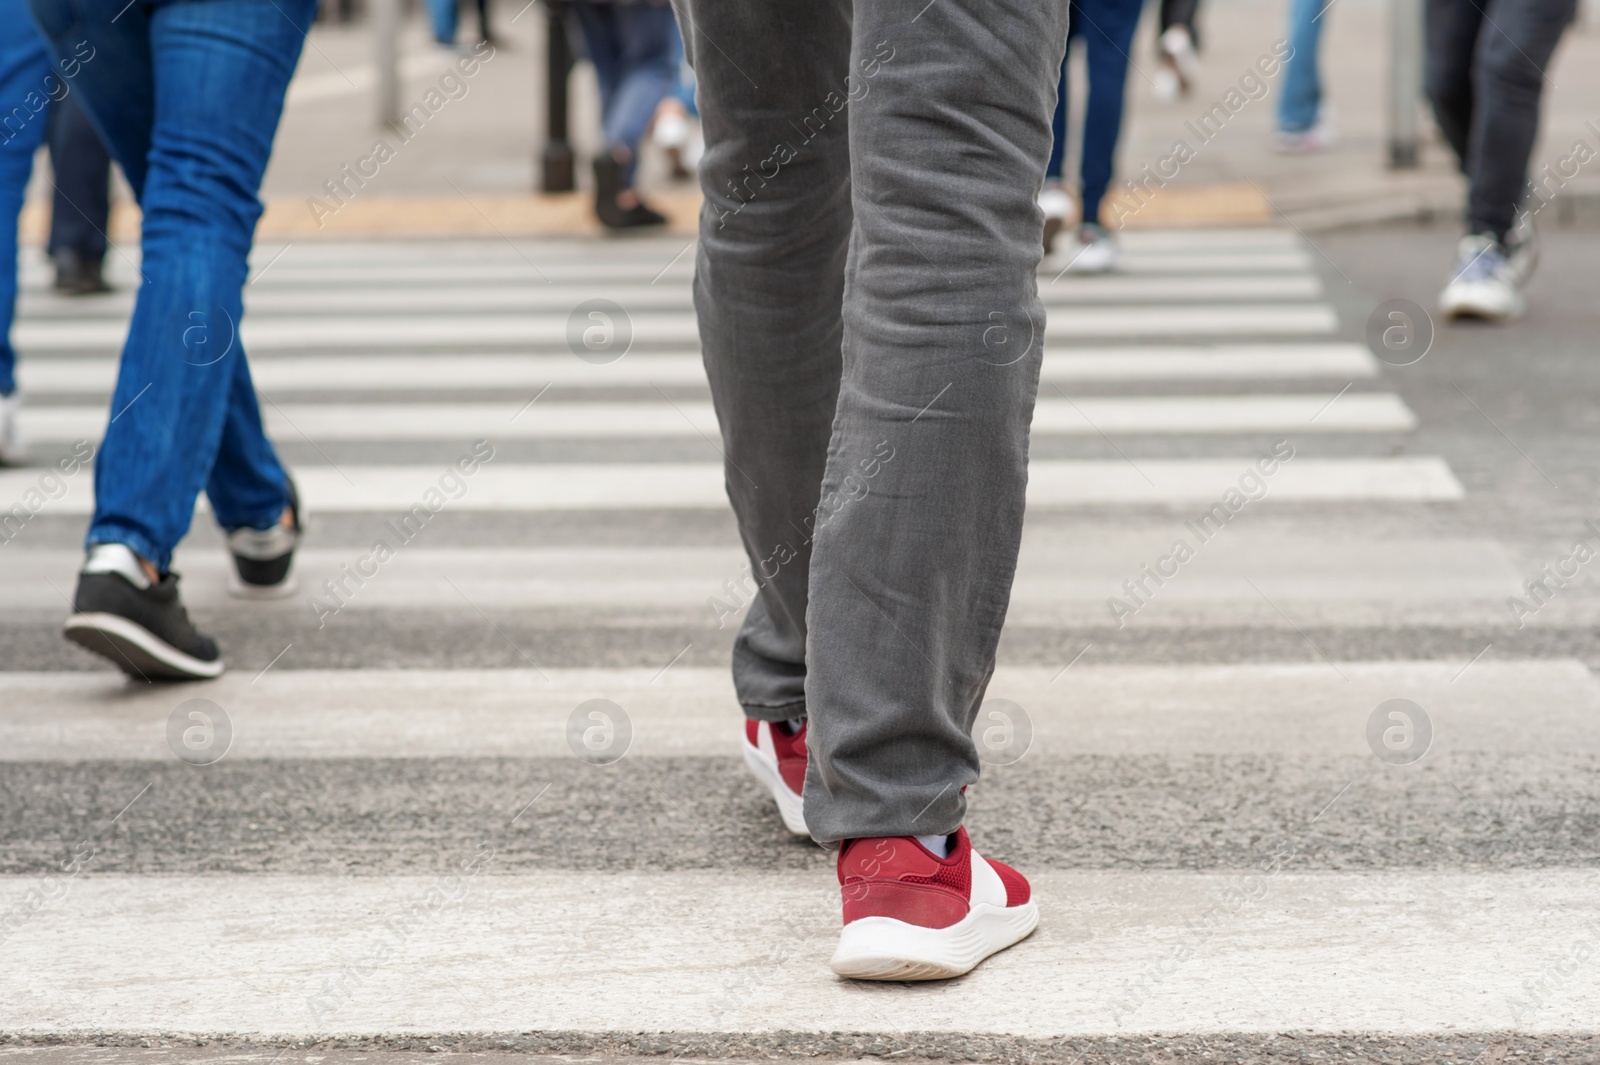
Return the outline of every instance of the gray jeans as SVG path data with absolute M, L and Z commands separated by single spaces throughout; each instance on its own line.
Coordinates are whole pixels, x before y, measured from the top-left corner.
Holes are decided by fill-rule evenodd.
M 808 716 L 811 759 L 805 790 L 806 819 L 817 840 L 949 832 L 963 821 L 964 786 L 978 779 L 979 761 L 969 732 L 990 677 L 1010 595 L 1023 517 L 1030 424 L 1039 376 L 1044 317 L 1036 286 L 1043 222 L 1035 203 L 1050 145 L 1050 121 L 1067 29 L 1066 0 L 683 0 L 678 12 L 697 85 L 707 145 L 700 172 L 705 196 L 694 291 L 704 354 L 725 448 L 727 488 L 758 589 L 737 639 L 732 670 L 744 712 L 765 721 Z

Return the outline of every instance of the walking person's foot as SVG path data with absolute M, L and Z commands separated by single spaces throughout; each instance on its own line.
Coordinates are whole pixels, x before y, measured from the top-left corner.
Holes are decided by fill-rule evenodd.
M 1199 75 L 1198 58 L 1192 35 L 1185 26 L 1171 26 L 1159 36 L 1158 42 L 1166 67 L 1171 71 L 1176 83 L 1177 95 L 1187 96 L 1192 92 Z
M 75 296 L 99 294 L 111 291 L 111 287 L 104 279 L 102 262 L 98 259 L 82 256 L 72 251 L 65 250 L 56 252 L 52 258 L 55 270 L 53 290 L 64 295 Z
M 1071 209 L 1071 201 L 1066 191 L 1059 183 L 1050 182 L 1043 187 L 1037 198 L 1037 204 L 1043 215 L 1043 253 L 1048 256 L 1053 250 L 1055 241 L 1066 223 L 1066 219 Z
M 1312 154 L 1328 150 L 1335 146 L 1338 138 L 1331 105 L 1320 109 L 1312 126 L 1302 130 L 1277 130 L 1274 134 L 1274 150 L 1281 154 Z
M 986 860 L 973 851 L 964 826 L 943 840 L 943 858 L 915 837 L 865 838 L 841 842 L 837 867 L 842 896 L 844 928 L 830 967 L 839 975 L 856 979 L 896 981 L 942 979 L 963 975 L 992 954 L 1015 944 L 1035 930 L 1039 915 L 1026 878 L 1006 865 Z
M 65 624 L 65 638 L 106 659 L 131 676 L 146 680 L 182 680 L 215 678 L 224 668 L 216 643 L 193 627 L 179 598 L 176 573 L 161 574 L 124 544 L 106 543 L 92 546 L 79 577 L 72 613 Z
M 1074 243 L 1064 249 L 1063 254 L 1068 257 L 1065 271 L 1076 274 L 1101 274 L 1115 271 L 1120 264 L 1120 249 L 1114 237 L 1101 226 L 1094 223 L 1085 223 L 1078 228 Z
M 228 532 L 228 543 L 234 567 L 229 582 L 229 592 L 238 598 L 257 599 L 279 598 L 292 594 L 297 588 L 292 566 L 294 553 L 303 534 L 303 515 L 294 481 L 290 478 L 287 483 L 288 502 L 279 521 L 268 529 L 239 528 Z
M 1472 234 L 1462 238 L 1458 246 L 1457 260 L 1451 279 L 1442 292 L 1439 301 L 1440 312 L 1447 318 L 1474 318 L 1497 323 L 1515 320 L 1525 312 L 1525 300 L 1520 290 L 1520 280 L 1503 245 L 1490 234 Z
M 596 185 L 596 214 L 600 222 L 609 229 L 629 229 L 664 224 L 667 218 L 644 204 L 634 189 L 625 187 L 622 182 L 623 164 L 610 154 L 602 154 L 593 161 Z
M 1525 286 L 1538 265 L 1539 257 L 1539 243 L 1537 229 L 1531 212 L 1519 209 L 1517 220 L 1513 227 L 1506 235 L 1505 246 L 1508 264 L 1518 287 Z
M 21 402 L 20 392 L 14 392 L 8 395 L 0 395 L 0 466 L 21 464 L 27 459 L 26 450 L 21 435 L 19 421 Z
M 773 797 L 785 827 L 795 835 L 810 836 L 803 815 L 803 787 L 807 768 L 806 723 L 802 720 L 795 723 L 756 721 L 746 721 L 742 747 L 746 763 L 751 772 Z

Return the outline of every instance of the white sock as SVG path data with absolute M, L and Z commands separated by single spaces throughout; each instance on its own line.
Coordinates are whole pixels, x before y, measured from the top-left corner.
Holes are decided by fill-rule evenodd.
M 98 543 L 89 548 L 86 562 L 83 568 L 82 573 L 119 573 L 138 589 L 147 589 L 151 583 L 143 569 L 136 554 L 125 545 L 117 543 Z
M 943 834 L 938 835 L 920 836 L 915 837 L 922 846 L 941 859 L 948 856 L 948 836 Z

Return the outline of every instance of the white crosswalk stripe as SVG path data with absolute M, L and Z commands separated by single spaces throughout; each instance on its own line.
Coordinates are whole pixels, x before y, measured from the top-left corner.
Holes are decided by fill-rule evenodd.
M 432 355 L 384 354 L 375 356 L 315 355 L 255 359 L 250 369 L 258 389 L 264 393 L 378 390 L 436 392 L 442 389 L 537 389 L 546 385 L 592 389 L 705 386 L 705 373 L 699 355 L 640 355 L 604 364 L 590 363 L 567 356 L 454 353 Z M 1075 346 L 1046 352 L 1041 375 L 1042 383 L 1199 381 L 1244 379 L 1265 380 L 1320 378 L 1345 382 L 1376 377 L 1379 365 L 1363 344 L 1309 343 L 1263 344 Z M 114 357 L 33 359 L 18 366 L 19 379 L 27 392 L 110 394 L 116 378 Z
M 267 421 L 312 515 L 295 596 L 267 604 L 232 601 L 202 498 L 195 537 L 178 555 L 186 602 L 201 621 L 224 627 L 229 674 L 182 690 L 132 684 L 32 637 L 0 653 L 0 807 L 12 829 L 0 850 L 0 1032 L 252 1032 L 291 1038 L 460 1032 L 675 1033 L 716 1047 L 744 1032 L 959 1032 L 1030 1041 L 1180 1032 L 1395 1036 L 1471 1030 L 1586 1031 L 1600 1007 L 1600 966 L 1577 967 L 1533 1009 L 1524 990 L 1594 927 L 1600 881 L 1571 848 L 1592 812 L 1600 686 L 1578 660 L 1498 661 L 1480 652 L 1338 643 L 1374 629 L 1503 625 L 1526 568 L 1490 532 L 1446 535 L 1426 519 L 1467 494 L 1449 463 L 1415 444 L 1420 420 L 1325 294 L 1310 251 L 1292 230 L 1130 232 L 1121 276 L 1038 278 L 1049 316 L 1028 489 L 1029 516 L 1000 661 L 986 697 L 1020 708 L 1027 759 L 988 767 L 972 794 L 974 833 L 1020 851 L 1045 915 L 1034 939 L 935 995 L 862 995 L 823 970 L 838 918 L 828 857 L 778 838 L 764 800 L 738 778 L 736 706 L 725 653 L 751 586 L 731 520 L 691 299 L 694 248 L 682 240 L 309 243 L 258 248 L 242 334 Z M 32 261 L 17 332 L 27 434 L 45 458 L 103 433 L 129 296 L 89 305 L 52 298 Z M 0 587 L 16 624 L 53 628 L 66 607 L 94 476 L 0 469 Z M 595 297 L 628 307 L 633 346 L 614 362 L 588 362 L 568 351 L 568 315 Z M 1374 710 L 1397 698 L 1426 706 L 1431 749 L 1413 776 L 1380 762 Z M 623 707 L 625 763 L 594 767 L 575 759 L 589 699 Z M 226 758 L 204 769 L 178 764 L 190 698 L 219 708 L 229 731 Z M 10 925 L 6 907 L 61 870 L 77 839 L 95 841 L 94 871 Z M 482 843 L 490 876 L 463 875 L 444 906 L 417 908 Z M 1600 624 L 1600 595 L 1576 587 L 1550 613 Z M 456 457 L 481 438 L 497 450 L 470 475 L 448 474 Z M 1251 472 L 1278 439 L 1297 449 L 1266 479 Z M 1558 815 L 1522 809 L 1541 783 Z M 121 260 L 112 275 L 127 289 L 138 263 Z

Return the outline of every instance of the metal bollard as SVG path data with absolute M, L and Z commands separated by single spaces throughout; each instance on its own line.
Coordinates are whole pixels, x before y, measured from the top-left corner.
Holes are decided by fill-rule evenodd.
M 371 0 L 371 4 L 376 64 L 378 75 L 376 91 L 376 122 L 382 128 L 388 128 L 398 121 L 400 92 L 398 62 L 398 43 L 400 23 L 400 0 Z
M 545 192 L 568 192 L 575 188 L 574 155 L 568 139 L 569 80 L 574 61 L 566 31 L 568 8 L 564 0 L 546 0 L 547 21 L 546 62 L 546 134 L 539 161 L 540 189 Z
M 1392 169 L 1410 169 L 1419 166 L 1419 109 L 1423 94 L 1423 55 L 1424 41 L 1423 0 L 1391 0 L 1391 36 L 1388 114 L 1388 163 Z

